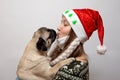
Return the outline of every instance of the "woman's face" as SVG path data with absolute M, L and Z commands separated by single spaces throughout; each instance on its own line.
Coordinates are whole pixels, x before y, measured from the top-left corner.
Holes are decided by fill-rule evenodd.
M 58 38 L 61 38 L 65 36 L 69 35 L 70 31 L 71 31 L 71 27 L 69 23 L 65 17 L 63 15 L 62 18 L 61 23 L 57 29 L 58 29 L 57 36 L 58 34 Z

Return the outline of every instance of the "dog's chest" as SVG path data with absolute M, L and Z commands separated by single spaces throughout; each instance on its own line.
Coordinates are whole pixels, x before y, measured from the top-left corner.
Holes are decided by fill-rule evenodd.
M 43 72 L 44 72 L 48 70 L 50 68 L 49 61 L 47 58 L 48 57 L 42 56 L 39 55 L 39 56 L 35 54 L 30 54 L 32 55 L 28 55 L 26 58 L 25 63 L 27 66 L 27 68 L 28 66 L 30 70 L 31 68 L 31 70 L 36 72 L 36 73 L 40 72 L 38 73 Z

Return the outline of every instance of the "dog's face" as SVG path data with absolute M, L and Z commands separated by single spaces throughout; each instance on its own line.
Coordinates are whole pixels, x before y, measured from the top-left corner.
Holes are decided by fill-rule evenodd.
M 51 45 L 54 41 L 56 37 L 56 33 L 53 29 L 49 29 L 45 27 L 43 27 L 39 29 L 34 33 L 33 39 L 37 40 L 36 41 L 36 48 L 40 51 L 47 51 L 48 49 L 48 47 L 49 49 Z

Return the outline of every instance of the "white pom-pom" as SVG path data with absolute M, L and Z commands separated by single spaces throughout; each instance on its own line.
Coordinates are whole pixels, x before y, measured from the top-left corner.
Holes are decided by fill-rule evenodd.
M 97 53 L 103 55 L 104 55 L 107 50 L 106 46 L 104 45 L 98 45 L 97 48 Z

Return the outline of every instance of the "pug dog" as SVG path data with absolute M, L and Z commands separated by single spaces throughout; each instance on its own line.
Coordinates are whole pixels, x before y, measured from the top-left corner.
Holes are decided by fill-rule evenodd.
M 52 78 L 59 69 L 61 67 L 67 63 L 73 60 L 74 59 L 70 59 L 62 61 L 56 64 L 55 66 L 51 67 L 49 63 L 50 61 L 48 57 L 46 57 L 48 51 L 51 45 L 54 41 L 56 38 L 56 33 L 53 29 L 45 28 L 47 27 L 42 27 L 36 31 L 33 36 L 29 43 L 27 45 L 24 51 L 23 55 L 20 60 L 18 65 L 16 73 L 19 79 L 20 80 L 51 80 Z

